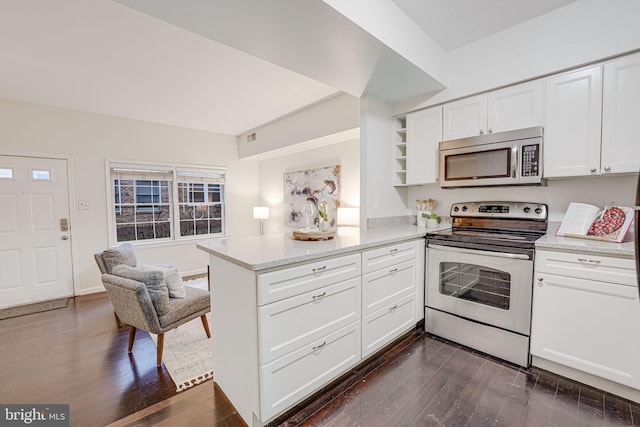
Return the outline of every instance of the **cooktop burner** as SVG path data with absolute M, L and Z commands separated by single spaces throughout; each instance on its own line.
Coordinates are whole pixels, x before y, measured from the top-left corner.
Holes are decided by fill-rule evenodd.
M 468 202 L 453 204 L 451 208 L 452 229 L 426 233 L 431 243 L 464 246 L 510 247 L 532 249 L 536 241 L 546 233 L 547 223 L 547 206 L 543 204 L 522 202 Z

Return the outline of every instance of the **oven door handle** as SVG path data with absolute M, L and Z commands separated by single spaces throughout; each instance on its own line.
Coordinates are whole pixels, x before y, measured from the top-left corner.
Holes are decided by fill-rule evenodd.
M 477 255 L 490 256 L 513 259 L 517 259 L 530 260 L 529 256 L 524 254 L 518 254 L 499 252 L 486 251 L 453 247 L 440 245 L 429 244 L 428 247 L 434 249 L 442 250 L 459 253 L 465 253 Z

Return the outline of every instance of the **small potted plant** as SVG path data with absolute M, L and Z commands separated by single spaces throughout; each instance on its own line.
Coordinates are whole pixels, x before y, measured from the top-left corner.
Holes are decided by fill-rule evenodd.
M 422 212 L 422 217 L 426 219 L 426 224 L 427 228 L 436 228 L 441 221 L 441 218 L 437 214 L 424 212 L 423 214 Z

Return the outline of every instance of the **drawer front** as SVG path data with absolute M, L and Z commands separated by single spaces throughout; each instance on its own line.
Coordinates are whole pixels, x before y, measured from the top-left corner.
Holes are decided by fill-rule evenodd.
M 317 289 L 332 284 L 360 276 L 361 268 L 361 254 L 351 255 L 324 260 L 279 270 L 264 273 L 257 275 L 258 291 L 258 305 L 266 304 Z
M 408 261 L 403 263 L 395 265 L 364 275 L 362 281 L 363 299 L 363 315 L 365 316 L 376 311 L 381 308 L 398 299 L 400 296 L 415 292 L 416 288 L 416 261 Z
M 415 293 L 401 298 L 392 304 L 389 304 L 376 312 L 364 317 L 362 323 L 362 357 L 365 358 L 381 348 L 402 334 L 415 326 L 416 312 Z
M 260 366 L 260 404 L 261 420 L 265 422 L 294 405 L 354 366 L 361 360 L 360 345 L 360 322 L 356 322 L 347 327 L 339 330 L 292 353 L 266 365 Z
M 364 252 L 363 252 L 362 256 L 363 274 L 375 271 L 380 269 L 387 268 L 393 265 L 406 261 L 415 259 L 417 255 L 417 246 L 421 241 L 424 245 L 424 240 L 414 241 L 392 245 Z
M 360 319 L 361 315 L 361 293 L 360 278 L 356 278 L 259 307 L 260 364 L 265 364 L 289 353 L 301 347 L 312 343 L 327 335 Z
M 635 264 L 633 259 L 629 259 L 594 255 L 592 254 L 571 253 L 540 250 L 536 250 L 535 271 L 592 280 L 619 284 L 637 287 Z

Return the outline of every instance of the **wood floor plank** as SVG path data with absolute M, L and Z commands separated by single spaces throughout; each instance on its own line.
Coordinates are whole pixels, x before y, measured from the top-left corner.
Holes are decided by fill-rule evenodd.
M 509 426 L 579 427 L 640 425 L 640 405 L 536 368 L 524 369 L 434 336 L 416 331 L 381 353 L 362 370 L 355 370 L 318 396 L 311 398 L 308 406 L 291 411 L 277 423 L 286 426 L 329 426 L 333 427 L 372 426 Z M 73 299 L 67 308 L 0 321 L 0 355 L 3 365 L 0 375 L 0 400 L 4 403 L 70 403 L 72 426 L 221 426 L 233 427 L 246 425 L 221 390 L 210 381 L 179 393 L 165 368 L 155 366 L 156 350 L 152 339 L 143 331 L 138 332 L 132 354 L 127 354 L 128 329 L 117 327 L 107 295 L 92 295 Z

